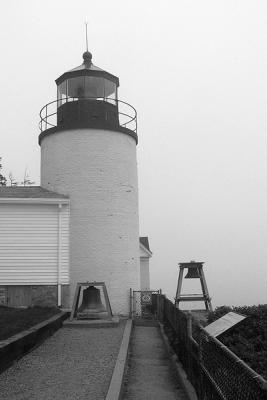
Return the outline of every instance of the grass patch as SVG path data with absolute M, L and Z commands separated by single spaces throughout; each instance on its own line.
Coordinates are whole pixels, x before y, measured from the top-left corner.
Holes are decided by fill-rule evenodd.
M 60 310 L 56 308 L 42 307 L 35 307 L 24 309 L 11 308 L 7 307 L 0 306 L 0 340 L 4 340 L 14 335 L 35 325 L 47 319 L 60 312 Z

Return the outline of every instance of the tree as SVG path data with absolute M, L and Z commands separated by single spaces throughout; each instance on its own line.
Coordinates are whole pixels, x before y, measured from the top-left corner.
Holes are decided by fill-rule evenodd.
M 6 186 L 7 180 L 1 173 L 2 166 L 1 162 L 2 158 L 0 156 L 0 186 Z
M 26 166 L 24 173 L 24 177 L 22 182 L 17 181 L 14 177 L 12 173 L 13 172 L 9 172 L 8 178 L 9 180 L 9 186 L 20 186 L 18 185 L 26 186 L 30 186 L 34 185 L 35 182 L 30 179 L 27 167 Z M 7 186 L 7 178 L 2 175 L 1 172 L 2 166 L 1 162 L 2 158 L 0 156 L 0 186 Z
M 18 186 L 18 182 L 16 180 L 13 176 L 12 172 L 9 172 L 9 176 L 10 186 Z
M 26 166 L 24 173 L 24 178 L 22 182 L 21 181 L 21 185 L 25 186 L 29 186 L 34 185 L 35 182 L 30 179 L 27 167 Z

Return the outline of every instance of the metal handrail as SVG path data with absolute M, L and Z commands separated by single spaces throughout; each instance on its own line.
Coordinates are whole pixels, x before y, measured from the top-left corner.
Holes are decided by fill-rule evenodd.
M 57 127 L 57 123 L 53 123 L 53 117 L 57 114 L 57 110 L 59 106 L 68 102 L 80 101 L 87 100 L 95 100 L 109 103 L 113 102 L 117 105 L 115 106 L 124 105 L 133 112 L 130 114 L 125 113 L 127 112 L 123 112 L 118 109 L 118 115 L 123 116 L 127 118 L 126 122 L 120 123 L 120 126 L 127 128 L 137 133 L 137 111 L 133 106 L 128 103 L 121 100 L 110 98 L 102 97 L 104 98 L 88 97 L 81 98 L 75 97 L 65 97 L 67 98 L 58 99 L 48 103 L 41 109 L 39 114 L 40 118 L 39 124 L 39 128 L 41 132 L 50 128 Z M 56 111 L 52 110 L 54 112 L 50 112 L 50 108 L 55 107 L 56 104 Z M 133 129 L 130 127 L 133 122 Z

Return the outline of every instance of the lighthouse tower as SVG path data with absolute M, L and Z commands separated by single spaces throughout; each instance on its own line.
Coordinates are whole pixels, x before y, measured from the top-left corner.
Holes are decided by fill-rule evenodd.
M 138 208 L 138 189 L 136 152 L 137 138 L 135 109 L 127 103 L 118 100 L 119 78 L 95 66 L 92 62 L 92 54 L 87 51 L 83 55 L 83 62 L 80 66 L 62 74 L 56 81 L 57 89 L 57 100 L 44 106 L 41 112 L 41 132 L 39 138 L 41 149 L 41 187 L 68 196 L 70 200 L 70 304 L 71 306 L 77 282 L 94 281 L 106 283 L 113 313 L 126 315 L 129 311 L 129 288 L 140 290 L 139 231 Z

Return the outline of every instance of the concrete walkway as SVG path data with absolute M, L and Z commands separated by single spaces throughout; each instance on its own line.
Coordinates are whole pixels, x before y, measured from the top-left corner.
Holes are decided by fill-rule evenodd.
M 187 397 L 173 373 L 172 366 L 158 327 L 151 327 L 135 326 L 133 332 L 129 360 L 128 370 L 125 381 L 124 393 L 121 399 L 125 400 L 188 400 Z
M 62 328 L 40 346 L 24 357 L 0 375 L 0 400 L 104 400 L 106 395 L 119 350 L 124 329 L 125 321 L 121 321 L 119 327 L 94 329 L 82 328 Z

